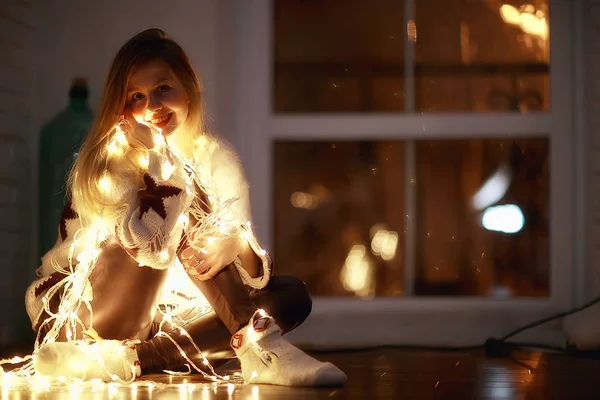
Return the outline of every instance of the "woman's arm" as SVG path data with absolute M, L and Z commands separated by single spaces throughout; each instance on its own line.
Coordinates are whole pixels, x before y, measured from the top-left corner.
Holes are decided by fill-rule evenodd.
M 219 142 L 211 157 L 211 174 L 221 201 L 226 201 L 232 199 L 237 199 L 231 206 L 234 213 L 240 217 L 247 230 L 251 230 L 252 223 L 249 190 L 249 185 L 244 173 L 242 165 L 236 152 L 225 143 Z M 242 268 L 238 268 L 245 283 L 255 288 L 262 288 L 268 281 L 272 266 L 270 257 L 260 246 L 252 234 L 247 239 L 241 238 L 241 244 L 239 248 L 238 257 Z
M 147 266 L 157 269 L 164 269 L 172 265 L 177 255 L 177 248 L 183 232 L 185 220 L 182 216 L 187 210 L 193 198 L 193 192 L 190 188 L 192 181 L 183 166 L 175 165 L 168 149 L 164 145 L 148 151 L 148 167 L 143 173 L 141 186 L 132 182 L 123 199 L 123 206 L 116 214 L 112 216 L 115 236 L 126 251 L 142 266 Z

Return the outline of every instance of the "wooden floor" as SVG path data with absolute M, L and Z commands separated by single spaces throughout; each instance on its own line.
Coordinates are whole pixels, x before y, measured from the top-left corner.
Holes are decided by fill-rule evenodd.
M 356 352 L 320 353 L 314 355 L 319 359 L 331 361 L 348 373 L 349 381 L 345 388 L 319 389 L 291 388 L 263 385 L 245 385 L 239 384 L 214 386 L 208 383 L 203 386 L 201 376 L 171 377 L 164 375 L 152 375 L 139 382 L 136 388 L 103 385 L 94 390 L 90 388 L 80 391 L 66 389 L 36 392 L 2 388 L 2 399 L 170 399 L 369 399 L 596 399 L 600 399 L 600 361 L 544 352 L 516 352 L 511 359 L 486 357 L 482 350 L 464 351 L 435 351 L 396 349 L 388 348 Z M 148 390 L 148 384 L 153 384 L 152 390 Z

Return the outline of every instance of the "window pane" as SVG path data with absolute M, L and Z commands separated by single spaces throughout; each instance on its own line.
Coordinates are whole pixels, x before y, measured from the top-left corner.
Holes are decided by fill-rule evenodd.
M 544 138 L 530 139 L 466 140 L 429 140 L 416 142 L 417 174 L 416 178 L 417 278 L 415 289 L 416 294 L 439 295 L 538 296 L 549 296 L 549 185 L 548 140 Z
M 415 4 L 416 15 L 415 52 L 416 63 L 415 74 L 416 108 L 422 111 L 469 111 L 512 110 L 549 110 L 549 49 L 548 0 L 534 0 L 524 7 L 520 1 L 418 0 Z
M 295 0 L 274 0 L 274 108 L 275 112 L 348 112 L 371 111 L 402 111 L 404 104 L 403 62 L 404 46 L 403 0 L 333 0 L 317 1 Z
M 398 141 L 300 142 L 278 141 L 274 144 L 274 256 L 277 272 L 296 275 L 306 282 L 312 294 L 342 296 L 390 296 L 403 294 L 404 274 L 403 250 L 405 221 L 404 204 L 404 145 Z

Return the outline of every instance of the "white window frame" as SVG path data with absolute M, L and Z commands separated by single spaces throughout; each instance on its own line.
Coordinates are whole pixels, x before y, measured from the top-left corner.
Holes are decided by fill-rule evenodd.
M 478 297 L 412 297 L 363 299 L 314 297 L 313 313 L 306 323 L 290 334 L 294 341 L 312 347 L 358 347 L 372 345 L 440 345 L 456 346 L 479 344 L 491 336 L 501 336 L 518 327 L 534 320 L 572 307 L 576 300 L 576 277 L 582 275 L 582 259 L 574 255 L 574 237 L 579 226 L 574 218 L 577 198 L 573 180 L 576 163 L 575 152 L 574 89 L 571 76 L 575 70 L 572 57 L 574 38 L 571 28 L 574 24 L 574 1 L 550 0 L 550 59 L 551 111 L 524 113 L 426 113 L 408 112 L 396 114 L 331 114 L 275 115 L 272 110 L 272 73 L 271 0 L 235 0 L 236 24 L 236 141 L 250 183 L 253 217 L 258 236 L 268 250 L 272 248 L 272 142 L 276 139 L 325 139 L 329 140 L 356 139 L 408 140 L 430 138 L 473 138 L 495 136 L 519 137 L 548 136 L 550 141 L 550 272 L 550 296 L 542 299 L 520 298 L 501 299 Z M 524 333 L 516 340 L 550 344 L 564 344 L 560 322 L 555 322 Z M 405 57 L 410 66 L 413 49 L 408 45 Z

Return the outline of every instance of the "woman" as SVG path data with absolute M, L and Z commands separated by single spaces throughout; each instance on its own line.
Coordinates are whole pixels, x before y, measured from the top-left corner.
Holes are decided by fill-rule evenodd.
M 302 352 L 281 336 L 301 323 L 310 314 L 311 299 L 303 283 L 296 278 L 273 275 L 269 257 L 259 246 L 251 231 L 248 186 L 236 154 L 226 145 L 202 132 L 202 105 L 200 85 L 184 51 L 161 31 L 153 28 L 136 35 L 121 48 L 111 66 L 99 115 L 80 152 L 70 178 L 71 201 L 66 207 L 61 220 L 57 245 L 43 257 L 40 277 L 27 289 L 26 306 L 34 328 L 39 332 L 32 366 L 41 375 L 130 380 L 142 374 L 193 367 L 199 371 L 213 370 L 209 363 L 234 351 L 240 361 L 245 381 L 296 386 L 343 385 L 346 375 L 330 363 L 322 363 Z M 211 305 L 215 312 L 203 312 L 202 297 Z

